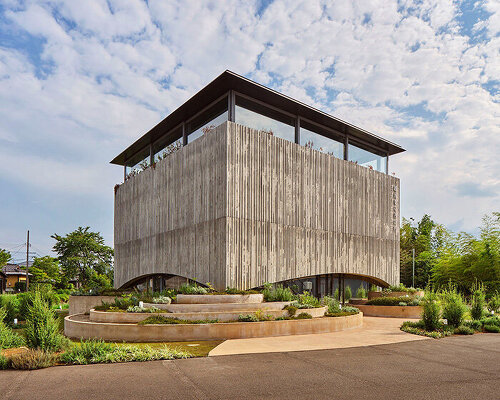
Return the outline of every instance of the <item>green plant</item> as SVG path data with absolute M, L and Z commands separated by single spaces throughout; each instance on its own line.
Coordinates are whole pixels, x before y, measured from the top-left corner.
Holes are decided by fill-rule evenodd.
M 216 319 L 212 320 L 185 320 L 172 317 L 167 317 L 160 315 L 155 315 L 149 317 L 142 321 L 138 323 L 138 325 L 161 324 L 203 324 L 216 323 L 220 322 Z
M 481 331 L 483 325 L 481 321 L 474 320 L 470 321 L 465 321 L 461 324 L 475 330 L 476 331 Z
M 241 322 L 257 322 L 259 321 L 258 317 L 254 314 L 245 314 L 247 315 L 240 314 L 238 317 L 238 321 Z
M 31 370 L 44 368 L 49 367 L 55 365 L 58 360 L 59 356 L 53 353 L 39 349 L 30 349 L 28 350 L 14 355 L 10 357 L 9 362 L 9 367 L 13 369 L 24 370 Z
M 5 322 L 11 324 L 15 318 L 20 319 L 20 301 L 18 295 L 10 294 L 0 295 L 0 307 L 4 308 L 6 313 L 5 318 L 4 317 Z
M 332 314 L 338 313 L 342 311 L 338 300 L 329 296 L 323 296 L 322 301 L 323 305 L 327 306 L 327 313 Z
M 490 299 L 488 303 L 487 307 L 489 311 L 495 313 L 499 312 L 500 308 L 500 294 L 499 292 L 495 292 L 495 293 Z
M 487 324 L 483 326 L 483 328 L 486 332 L 495 333 L 500 333 L 500 327 L 496 325 L 491 325 Z
M 24 345 L 24 341 L 23 337 L 14 332 L 5 324 L 4 320 L 7 314 L 5 308 L 1 307 L 0 310 L 0 349 L 10 348 L 15 347 L 19 347 Z
M 465 325 L 461 325 L 454 329 L 454 334 L 463 335 L 473 335 L 475 331 L 474 329 Z
M 483 287 L 478 287 L 473 293 L 472 298 L 471 311 L 470 309 L 471 317 L 475 320 L 480 320 L 484 315 L 484 310 L 486 305 L 485 294 Z
M 345 296 L 345 300 L 348 301 L 352 298 L 352 291 L 350 286 L 349 285 L 345 287 L 344 296 Z
M 433 331 L 437 330 L 440 326 L 440 322 L 441 312 L 440 307 L 438 301 L 438 297 L 436 293 L 432 291 L 428 291 L 421 302 L 423 308 L 422 319 L 426 331 Z
M 352 314 L 357 314 L 359 313 L 359 309 L 355 307 L 349 306 L 343 306 L 341 311 Z
M 339 300 L 339 290 L 337 287 L 334 292 L 334 293 L 333 297 L 338 300 Z
M 458 292 L 455 287 L 446 290 L 442 292 L 442 298 L 444 303 L 443 308 L 442 317 L 446 319 L 449 325 L 454 327 L 458 327 L 463 323 L 464 316 L 467 311 L 467 306 L 465 305 L 461 295 Z
M 27 347 L 48 351 L 58 351 L 67 345 L 68 341 L 64 336 L 59 333 L 59 324 L 53 312 L 43 300 L 38 292 L 34 294 L 33 305 L 29 306 L 25 330 Z
M 312 318 L 311 314 L 303 312 L 299 314 L 298 314 L 296 318 L 297 319 L 312 319 Z
M 427 330 L 425 326 L 424 321 L 420 320 L 415 322 L 411 321 L 406 321 L 401 325 L 400 329 L 405 332 L 422 336 L 430 337 L 436 339 L 451 335 L 453 334 L 453 331 L 448 329 L 444 329 L 444 326 L 440 323 L 438 324 L 436 329 L 431 331 Z
M 365 288 L 362 286 L 360 286 L 357 290 L 356 294 L 356 298 L 366 298 L 367 296 L 367 294 Z
M 102 342 L 97 340 L 80 341 L 80 345 L 75 345 L 67 352 L 62 355 L 61 360 L 67 364 L 87 364 L 104 363 L 125 362 L 138 361 L 167 360 L 179 358 L 187 358 L 192 356 L 189 353 L 168 348 L 167 346 L 159 349 L 154 349 L 149 346 L 141 346 L 133 345 L 119 346 Z
M 182 294 L 207 294 L 208 290 L 205 288 L 196 284 L 183 283 L 180 287 L 179 286 L 178 292 Z
M 4 370 L 8 368 L 9 366 L 9 361 L 6 357 L 1 354 L 0 355 L 0 370 Z
M 483 325 L 494 325 L 500 327 L 500 318 L 496 316 L 492 317 L 490 317 L 481 319 L 480 322 Z
M 256 318 L 260 321 L 269 321 L 273 319 L 273 317 L 272 316 L 268 314 L 264 314 L 264 311 L 260 309 L 255 312 L 255 314 Z
M 265 302 L 276 302 L 278 301 L 283 302 L 290 301 L 294 300 L 294 294 L 290 288 L 285 288 L 281 285 L 277 285 L 274 287 L 270 284 L 266 283 L 262 292 Z
M 171 304 L 171 298 L 166 296 L 157 296 L 159 297 L 154 297 L 152 298 L 152 302 L 156 304 Z
M 304 291 L 303 293 L 298 296 L 298 304 L 304 308 L 316 308 L 321 306 L 321 303 L 319 299 L 318 299 L 307 291 Z
M 297 307 L 296 307 L 292 305 L 288 305 L 284 307 L 285 308 L 283 309 L 288 311 L 288 316 L 291 317 L 295 316 L 295 315 L 297 311 Z
M 368 301 L 366 304 L 369 305 L 393 306 L 397 306 L 402 305 L 403 302 L 405 304 L 403 305 L 408 305 L 413 304 L 412 299 L 408 297 L 378 297 Z
M 151 313 L 162 312 L 162 310 L 158 309 L 159 308 L 153 306 L 148 308 L 137 306 L 130 306 L 127 310 L 128 313 Z
M 372 292 L 376 292 L 377 290 L 377 286 L 373 284 L 370 286 L 370 291 Z

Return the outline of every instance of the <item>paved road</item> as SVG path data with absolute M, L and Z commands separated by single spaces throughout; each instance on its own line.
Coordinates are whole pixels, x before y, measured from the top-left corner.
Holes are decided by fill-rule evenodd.
M 13 371 L 0 371 L 0 398 L 4 400 L 13 399 L 148 399 L 296 399 L 441 399 L 500 399 L 500 334 L 479 334 L 471 337 L 452 337 L 439 340 L 428 340 L 376 346 L 300 352 L 238 355 L 173 361 L 106 365 L 58 367 L 29 372 Z

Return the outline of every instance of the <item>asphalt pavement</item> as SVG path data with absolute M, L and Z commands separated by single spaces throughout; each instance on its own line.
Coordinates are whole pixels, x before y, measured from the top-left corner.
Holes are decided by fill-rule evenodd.
M 4 400 L 15 399 L 83 399 L 143 399 L 147 400 L 162 399 L 313 399 L 472 399 L 491 400 L 500 399 L 500 334 L 477 334 L 473 336 L 457 336 L 436 340 L 426 340 L 382 345 L 324 350 L 235 355 L 182 360 L 99 365 L 54 367 L 35 371 L 0 371 L 0 398 Z

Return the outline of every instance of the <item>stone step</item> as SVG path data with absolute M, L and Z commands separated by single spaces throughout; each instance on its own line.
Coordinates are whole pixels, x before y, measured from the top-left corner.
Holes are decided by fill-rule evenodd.
M 172 313 L 187 312 L 185 313 L 204 312 L 224 312 L 222 311 L 247 312 L 261 310 L 282 310 L 287 305 L 292 302 L 264 302 L 262 303 L 229 303 L 207 304 L 164 304 L 144 303 L 144 307 L 149 308 L 154 306 L 162 310 L 166 310 Z
M 264 299 L 262 294 L 233 295 L 192 295 L 178 294 L 176 298 L 176 304 L 210 304 L 233 303 L 262 303 Z

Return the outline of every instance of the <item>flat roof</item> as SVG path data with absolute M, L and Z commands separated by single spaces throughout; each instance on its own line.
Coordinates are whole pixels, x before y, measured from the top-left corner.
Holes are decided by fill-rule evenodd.
M 177 126 L 191 117 L 231 90 L 253 98 L 286 112 L 312 121 L 361 142 L 383 150 L 392 155 L 405 151 L 402 147 L 370 132 L 355 126 L 299 101 L 230 71 L 226 70 L 146 133 L 112 160 L 111 164 L 125 165 L 126 161 L 139 152 L 168 133 Z

